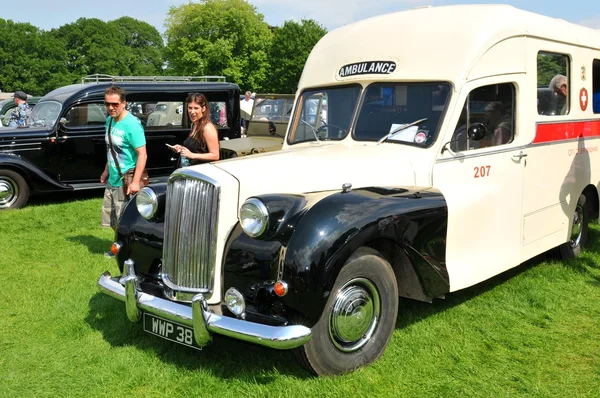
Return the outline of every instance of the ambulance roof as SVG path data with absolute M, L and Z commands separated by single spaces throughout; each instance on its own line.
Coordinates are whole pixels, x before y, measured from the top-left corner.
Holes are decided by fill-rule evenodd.
M 330 32 L 318 42 L 309 56 L 299 83 L 300 88 L 359 81 L 364 79 L 364 75 L 340 77 L 339 73 L 341 66 L 370 61 L 392 61 L 397 63 L 393 73 L 375 76 L 379 80 L 443 80 L 455 82 L 464 81 L 474 63 L 494 45 L 512 37 L 535 37 L 558 42 L 577 44 L 583 47 L 600 49 L 600 31 L 570 23 L 560 19 L 547 17 L 518 9 L 507 5 L 457 5 L 449 6 L 421 8 L 378 16 L 347 25 Z M 523 56 L 523 52 L 515 52 L 514 57 Z M 374 79 L 373 75 L 369 75 L 369 80 Z

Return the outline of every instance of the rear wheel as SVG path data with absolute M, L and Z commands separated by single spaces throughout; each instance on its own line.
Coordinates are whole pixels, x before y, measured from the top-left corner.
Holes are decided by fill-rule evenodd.
M 559 248 L 562 259 L 570 259 L 578 256 L 585 245 L 587 241 L 589 218 L 589 206 L 586 202 L 586 196 L 581 193 L 572 218 L 571 234 L 568 242 L 562 244 Z
M 18 208 L 22 207 L 26 204 L 29 197 L 29 186 L 21 175 L 11 170 L 0 170 L 0 210 L 14 208 Z
M 301 363 L 310 371 L 318 375 L 328 375 L 344 373 L 375 361 L 384 351 L 394 331 L 398 308 L 398 291 L 396 279 L 390 264 L 371 249 L 361 248 L 348 261 L 338 276 L 325 308 L 319 320 L 312 329 L 312 339 L 305 345 L 295 350 L 296 355 Z

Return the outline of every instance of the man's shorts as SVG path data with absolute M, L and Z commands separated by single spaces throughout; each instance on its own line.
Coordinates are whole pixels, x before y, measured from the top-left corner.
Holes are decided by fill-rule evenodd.
M 116 228 L 123 208 L 127 201 L 123 192 L 123 187 L 113 187 L 107 184 L 104 194 L 101 219 L 101 225 L 104 227 Z

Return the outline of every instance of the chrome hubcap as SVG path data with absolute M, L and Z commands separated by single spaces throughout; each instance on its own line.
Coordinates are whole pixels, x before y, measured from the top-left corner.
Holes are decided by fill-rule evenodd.
M 573 218 L 572 228 L 570 242 L 570 246 L 573 248 L 577 247 L 580 243 L 582 234 L 583 210 L 583 206 L 578 204 L 574 213 Z
M 381 302 L 379 294 L 374 284 L 369 280 L 362 278 L 356 278 L 346 283 L 337 293 L 329 319 L 329 330 L 330 336 L 335 346 L 340 350 L 344 352 L 352 352 L 357 350 L 364 346 L 369 340 L 373 334 L 379 322 Z
M 12 179 L 8 177 L 4 176 L 0 176 L 0 208 L 7 208 L 12 206 L 16 201 L 18 197 L 18 186 L 16 182 Z

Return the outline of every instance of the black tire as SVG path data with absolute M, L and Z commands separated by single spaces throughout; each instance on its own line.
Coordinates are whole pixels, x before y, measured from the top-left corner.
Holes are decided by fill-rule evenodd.
M 303 346 L 295 349 L 294 353 L 301 364 L 316 375 L 333 375 L 345 373 L 374 361 L 383 353 L 394 331 L 398 310 L 398 289 L 395 275 L 390 264 L 375 251 L 367 248 L 361 248 L 348 260 L 338 276 L 321 317 L 312 329 L 312 339 Z M 346 316 L 335 316 L 335 314 L 346 314 Z M 380 317 L 375 316 L 378 312 Z
M 0 210 L 9 209 L 21 208 L 27 203 L 29 196 L 29 187 L 26 181 L 19 173 L 9 170 L 0 170 Z
M 579 256 L 583 247 L 585 247 L 587 242 L 589 218 L 589 205 L 586 200 L 586 196 L 582 193 L 580 196 L 574 212 L 571 229 L 571 234 L 569 241 L 559 246 L 559 251 L 562 259 L 566 260 L 574 258 Z

